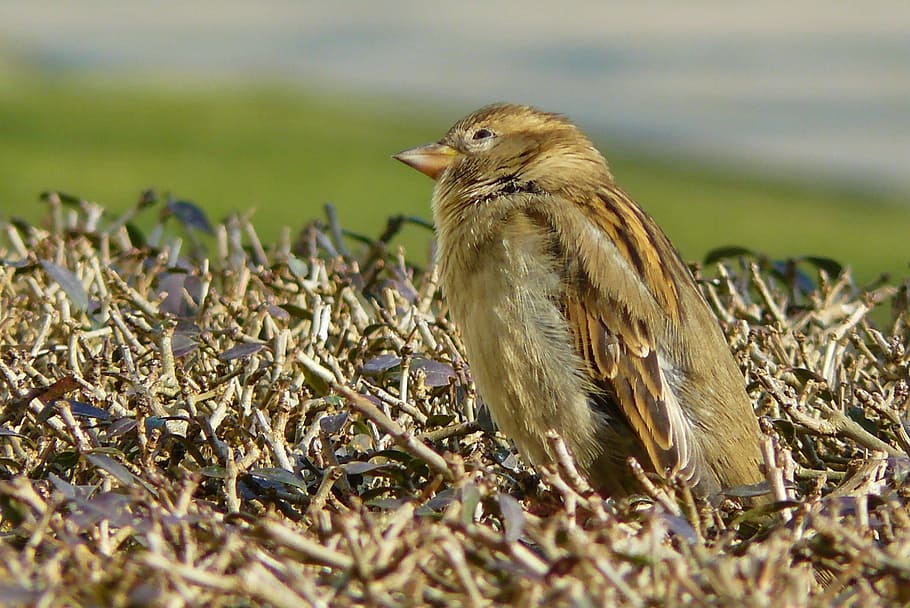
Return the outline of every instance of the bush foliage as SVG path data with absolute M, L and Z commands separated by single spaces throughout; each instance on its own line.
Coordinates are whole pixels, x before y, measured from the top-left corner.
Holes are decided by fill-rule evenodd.
M 534 605 L 738 605 L 881 604 L 910 601 L 910 515 L 908 511 L 908 302 L 906 288 L 880 284 L 861 294 L 834 262 L 812 258 L 776 263 L 736 249 L 718 252 L 695 271 L 730 340 L 762 423 L 768 487 L 735 489 L 717 505 L 700 500 L 679 483 L 642 477 L 642 495 L 604 502 L 578 477 L 568 456 L 554 469 L 530 470 L 492 427 L 474 390 L 456 328 L 448 320 L 433 268 L 414 268 L 386 244 L 405 218 L 393 218 L 381 239 L 347 237 L 332 214 L 266 247 L 243 217 L 213 226 L 189 202 L 160 202 L 149 192 L 132 212 L 114 218 L 92 203 L 50 192 L 47 227 L 5 223 L 0 230 L 0 595 L 7 604 L 36 605 Z M 773 493 L 773 505 L 746 511 L 740 499 L 759 490 Z M 159 209 L 159 221 L 148 234 L 133 228 L 133 217 Z M 875 327 L 868 313 L 886 306 L 887 327 Z

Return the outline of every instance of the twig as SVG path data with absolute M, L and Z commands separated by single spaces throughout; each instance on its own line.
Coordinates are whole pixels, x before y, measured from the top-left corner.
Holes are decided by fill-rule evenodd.
M 392 437 L 397 444 L 408 452 L 424 461 L 436 472 L 442 474 L 448 481 L 453 481 L 455 476 L 445 459 L 418 440 L 385 414 L 370 401 L 363 396 L 341 385 L 335 385 L 333 388 L 347 399 L 353 408 L 374 422 L 379 428 Z

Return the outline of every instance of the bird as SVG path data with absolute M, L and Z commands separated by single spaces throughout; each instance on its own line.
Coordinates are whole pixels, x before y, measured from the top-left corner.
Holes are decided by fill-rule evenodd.
M 459 329 L 474 382 L 495 423 L 534 466 L 558 461 L 547 432 L 555 430 L 571 453 L 579 470 L 603 496 L 625 496 L 641 491 L 628 459 L 635 458 L 650 475 L 685 480 L 700 496 L 715 497 L 730 487 L 758 484 L 763 480 L 759 427 L 741 373 L 718 322 L 689 269 L 656 221 L 617 185 L 605 158 L 577 126 L 564 116 L 524 105 L 500 103 L 483 107 L 455 123 L 439 141 L 404 150 L 393 157 L 435 180 L 431 205 L 435 225 L 440 283 L 452 318 Z

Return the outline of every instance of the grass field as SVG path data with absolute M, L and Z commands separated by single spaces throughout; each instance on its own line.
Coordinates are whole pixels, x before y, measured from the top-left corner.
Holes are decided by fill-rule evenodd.
M 378 235 L 388 215 L 403 213 L 429 218 L 430 181 L 391 160 L 388 155 L 406 147 L 438 138 L 453 121 L 471 108 L 425 108 L 421 105 L 273 86 L 176 84 L 103 82 L 9 71 L 0 73 L 0 214 L 35 221 L 43 215 L 36 197 L 43 190 L 57 189 L 100 202 L 113 211 L 132 205 L 141 189 L 151 186 L 197 203 L 216 221 L 232 211 L 256 210 L 256 223 L 266 239 L 273 238 L 284 225 L 293 229 L 322 214 L 323 203 L 335 203 L 345 227 L 364 234 Z M 811 254 L 832 257 L 853 267 L 860 282 L 873 279 L 883 272 L 904 277 L 910 257 L 910 209 L 898 195 L 885 195 L 710 167 L 685 158 L 663 158 L 639 152 L 639 145 L 594 138 L 611 160 L 617 180 L 659 220 L 687 259 L 700 259 L 706 251 L 722 245 L 741 245 L 776 256 Z M 425 260 L 429 235 L 413 228 L 401 237 L 412 260 Z

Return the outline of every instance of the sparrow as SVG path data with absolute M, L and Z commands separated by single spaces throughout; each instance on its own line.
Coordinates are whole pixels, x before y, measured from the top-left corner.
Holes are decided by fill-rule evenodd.
M 402 151 L 392 157 L 436 180 L 432 197 L 440 280 L 452 317 L 460 331 L 476 387 L 497 425 L 535 466 L 556 461 L 546 432 L 557 431 L 592 486 L 604 495 L 623 496 L 639 488 L 627 461 L 632 456 L 651 474 L 682 477 L 701 495 L 714 496 L 726 488 L 762 482 L 759 428 L 739 370 L 717 320 L 680 255 L 653 219 L 616 184 L 604 157 L 568 118 L 523 105 L 495 104 L 481 108 L 456 123 L 440 141 Z

